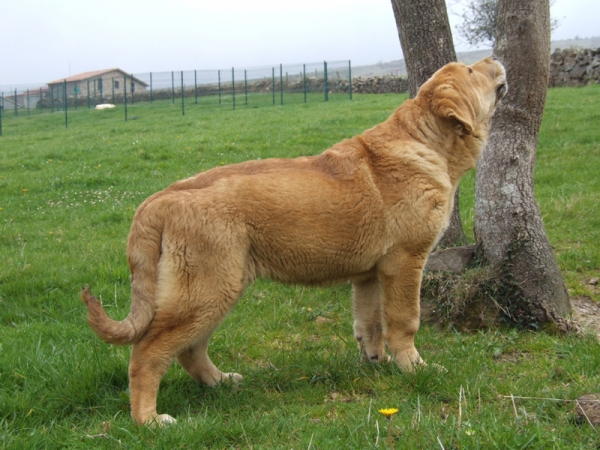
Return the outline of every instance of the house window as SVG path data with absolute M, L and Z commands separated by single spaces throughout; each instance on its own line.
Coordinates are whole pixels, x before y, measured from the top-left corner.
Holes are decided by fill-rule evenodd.
M 103 90 L 103 81 L 101 78 L 97 80 L 97 83 L 98 89 L 101 93 Z
M 120 87 L 120 82 L 116 80 L 114 82 L 114 87 L 115 89 L 119 89 Z

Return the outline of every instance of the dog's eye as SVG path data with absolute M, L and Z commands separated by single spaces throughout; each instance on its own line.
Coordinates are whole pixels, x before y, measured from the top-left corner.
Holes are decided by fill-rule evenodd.
M 503 83 L 497 87 L 496 92 L 497 97 L 499 97 L 503 96 L 506 92 L 506 84 Z

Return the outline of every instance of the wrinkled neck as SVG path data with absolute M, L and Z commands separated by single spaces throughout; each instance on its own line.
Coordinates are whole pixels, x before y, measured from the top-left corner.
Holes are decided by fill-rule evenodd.
M 367 131 L 363 136 L 369 148 L 376 151 L 379 146 L 394 142 L 417 143 L 428 150 L 422 156 L 430 161 L 443 166 L 448 175 L 453 186 L 456 187 L 465 173 L 474 168 L 487 138 L 487 127 L 481 126 L 476 128 L 476 134 L 465 134 L 463 129 L 454 122 L 450 120 L 437 117 L 430 111 L 426 99 L 418 98 L 405 101 L 403 105 L 391 115 L 387 121 Z

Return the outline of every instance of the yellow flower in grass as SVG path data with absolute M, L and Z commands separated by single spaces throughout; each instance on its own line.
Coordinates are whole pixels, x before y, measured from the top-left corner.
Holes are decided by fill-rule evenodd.
M 390 448 L 394 449 L 394 443 L 392 438 L 391 427 L 391 417 L 400 411 L 396 408 L 386 408 L 384 409 L 380 409 L 379 412 L 385 416 L 388 422 L 387 423 L 388 433 L 388 437 Z
M 387 419 L 389 419 L 394 415 L 400 411 L 396 408 L 387 408 L 385 409 L 380 409 L 379 412 L 384 415 Z

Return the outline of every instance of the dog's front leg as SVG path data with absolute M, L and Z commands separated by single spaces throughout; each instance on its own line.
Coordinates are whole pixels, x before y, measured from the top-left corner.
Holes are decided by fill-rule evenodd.
M 379 280 L 374 277 L 365 281 L 355 282 L 353 286 L 354 335 L 358 343 L 359 349 L 361 353 L 361 360 L 365 362 L 380 362 L 390 360 L 386 354 L 383 340 L 382 323 L 382 312 L 381 289 Z
M 402 370 L 413 371 L 415 366 L 424 363 L 415 347 L 414 338 L 419 328 L 420 318 L 420 288 L 423 270 L 427 255 L 417 255 L 404 252 L 395 258 L 383 264 L 379 273 L 379 279 L 381 283 L 383 306 L 382 322 L 383 336 L 387 344 L 388 349 Z

